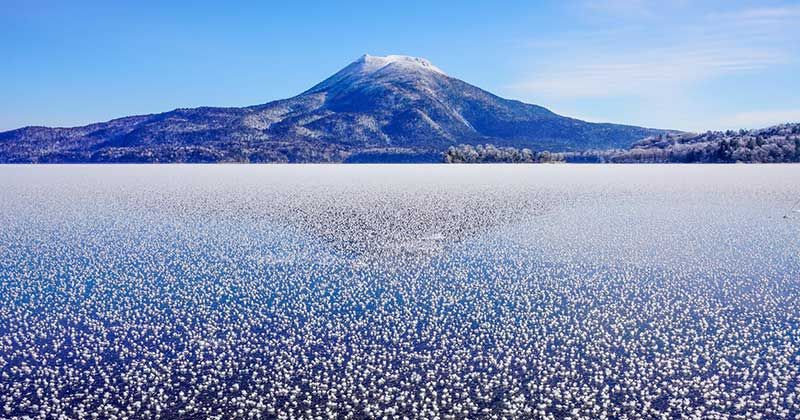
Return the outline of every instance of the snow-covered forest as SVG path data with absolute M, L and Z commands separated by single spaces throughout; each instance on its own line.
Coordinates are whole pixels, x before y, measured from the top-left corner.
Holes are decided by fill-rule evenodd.
M 463 145 L 453 146 L 443 153 L 443 160 L 447 163 L 542 163 L 563 161 L 564 157 L 563 154 L 548 152 L 550 151 L 535 152 L 527 148 L 519 149 L 512 147 L 497 147 L 491 144 L 474 146 L 461 144 Z
M 701 134 L 689 133 L 667 133 L 647 138 L 633 144 L 630 149 L 589 150 L 578 152 L 535 152 L 528 149 L 517 149 L 510 147 L 495 147 L 491 145 L 474 147 L 462 145 L 448 149 L 443 155 L 443 161 L 449 163 L 487 163 L 498 162 L 521 163 L 556 162 L 563 161 L 581 163 L 765 163 L 800 162 L 800 123 L 778 125 L 763 129 L 747 130 L 709 131 Z

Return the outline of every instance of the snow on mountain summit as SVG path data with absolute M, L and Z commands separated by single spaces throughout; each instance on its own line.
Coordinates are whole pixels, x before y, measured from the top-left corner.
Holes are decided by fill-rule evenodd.
M 367 71 L 374 72 L 392 64 L 412 69 L 415 68 L 419 68 L 439 73 L 445 76 L 445 73 L 426 59 L 417 57 L 399 55 L 377 56 L 373 56 L 366 54 L 357 60 L 356 63 L 363 63 L 363 68 Z
M 448 77 L 446 73 L 426 59 L 417 57 L 398 55 L 376 56 L 365 54 L 332 76 L 311 88 L 306 93 L 326 91 L 342 83 L 351 84 L 375 76 L 380 76 L 392 78 L 399 78 L 410 75 L 423 79 L 433 76 L 443 76 Z

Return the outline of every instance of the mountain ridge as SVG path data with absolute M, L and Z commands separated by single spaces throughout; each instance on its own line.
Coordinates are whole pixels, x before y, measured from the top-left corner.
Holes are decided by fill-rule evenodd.
M 671 131 L 607 123 L 592 123 L 558 115 L 541 106 L 503 98 L 450 76 L 426 59 L 401 55 L 378 56 L 364 55 L 331 76 L 293 97 L 245 107 L 212 107 L 180 108 L 167 112 L 124 117 L 77 127 L 55 127 L 30 126 L 0 133 L 0 162 L 328 162 L 357 161 L 365 153 L 379 162 L 382 149 L 390 162 L 399 154 L 404 161 L 428 161 L 451 145 L 492 143 L 496 145 L 560 151 L 627 147 L 644 138 Z

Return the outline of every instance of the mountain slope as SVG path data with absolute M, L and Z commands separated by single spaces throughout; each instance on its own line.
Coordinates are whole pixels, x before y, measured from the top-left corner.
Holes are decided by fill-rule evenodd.
M 592 148 L 628 147 L 636 141 L 664 131 L 623 125 L 590 123 L 557 115 L 542 107 L 502 98 L 447 75 L 425 59 L 402 56 L 377 57 L 366 55 L 297 97 L 244 108 L 212 108 L 179 109 L 161 114 L 128 117 L 77 128 L 28 127 L 0 133 L 0 162 L 174 162 L 269 161 L 314 162 L 356 160 L 371 153 L 376 161 L 393 154 L 405 155 L 407 160 L 425 160 L 452 145 L 488 143 L 538 150 L 580 150 Z

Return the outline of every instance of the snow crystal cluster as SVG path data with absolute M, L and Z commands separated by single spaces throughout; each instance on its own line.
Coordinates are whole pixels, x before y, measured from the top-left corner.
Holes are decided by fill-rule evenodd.
M 61 418 L 314 418 L 793 418 L 800 415 L 800 220 L 781 217 L 800 194 L 800 169 L 787 166 L 362 166 L 108 166 L 0 167 L 0 418 Z

